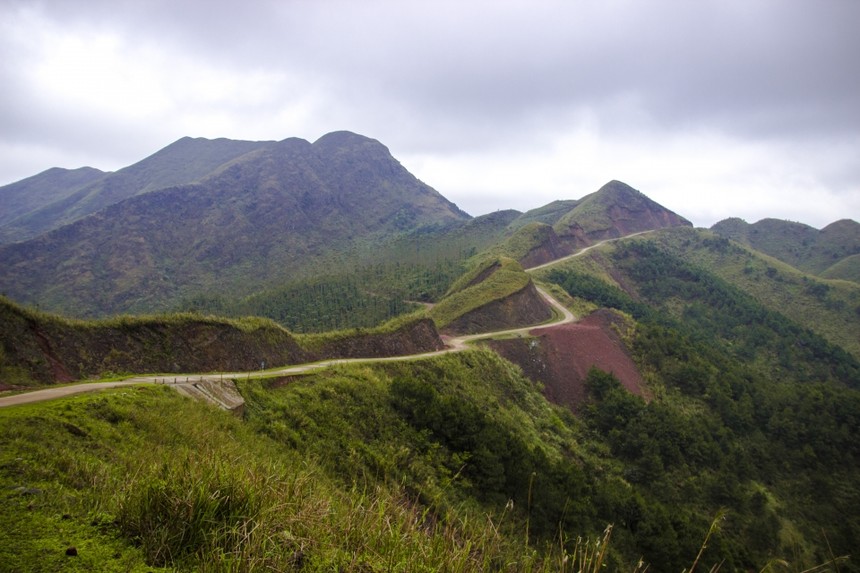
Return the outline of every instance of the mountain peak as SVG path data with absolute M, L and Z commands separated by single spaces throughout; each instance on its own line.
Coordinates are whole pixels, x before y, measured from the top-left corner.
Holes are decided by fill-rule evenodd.
M 365 146 L 370 147 L 378 147 L 384 149 L 388 154 L 388 148 L 377 140 L 349 131 L 342 130 L 328 133 L 319 138 L 313 143 L 313 147 L 318 150 L 325 152 L 337 149 L 353 149 Z
M 654 201 L 641 192 L 623 182 L 612 180 L 593 193 L 586 196 L 568 213 L 554 225 L 560 236 L 576 236 L 582 246 L 591 242 L 637 232 L 675 226 L 693 226 L 690 222 Z

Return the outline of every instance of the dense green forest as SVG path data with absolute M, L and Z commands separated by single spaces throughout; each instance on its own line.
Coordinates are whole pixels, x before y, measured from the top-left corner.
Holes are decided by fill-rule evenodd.
M 500 212 L 474 219 L 463 225 L 428 226 L 393 238 L 383 246 L 362 244 L 338 258 L 320 262 L 316 273 L 310 276 L 303 275 L 291 281 L 277 284 L 241 299 L 214 292 L 200 293 L 187 297 L 178 304 L 175 310 L 235 317 L 251 315 L 267 317 L 296 332 L 313 332 L 375 326 L 391 318 L 414 310 L 417 303 L 435 302 L 442 298 L 456 279 L 464 273 L 480 250 L 498 241 L 515 212 Z
M 462 263 L 445 261 L 430 267 L 414 264 L 373 265 L 362 268 L 348 274 L 324 276 L 298 281 L 239 300 L 230 299 L 214 295 L 199 295 L 186 299 L 178 310 L 236 317 L 252 315 L 271 318 L 293 332 L 321 332 L 351 328 L 363 328 L 375 326 L 395 317 L 415 310 L 419 303 L 437 300 L 462 271 Z
M 625 466 L 626 478 L 649 501 L 662 507 L 678 526 L 706 508 L 727 508 L 726 534 L 720 543 L 737 565 L 751 566 L 769 555 L 790 557 L 808 565 L 829 560 L 830 555 L 855 554 L 860 533 L 860 450 L 856 438 L 860 429 L 860 365 L 851 355 L 777 313 L 764 309 L 748 296 L 705 270 L 691 265 L 645 241 L 630 241 L 616 247 L 605 261 L 632 294 L 581 270 L 553 270 L 548 276 L 572 294 L 629 313 L 639 321 L 632 346 L 656 396 L 648 403 L 631 395 L 603 375 L 592 381 L 592 399 L 584 419 L 595 434 Z M 857 570 L 855 564 L 841 570 Z

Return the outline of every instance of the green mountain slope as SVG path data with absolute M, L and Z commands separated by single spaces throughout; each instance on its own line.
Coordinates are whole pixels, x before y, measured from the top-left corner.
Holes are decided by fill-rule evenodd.
M 0 520 L 0 570 L 27 573 L 46 570 L 67 572 L 240 571 L 373 571 L 397 568 L 415 571 L 475 571 L 495 569 L 495 564 L 517 562 L 519 571 L 546 571 L 539 555 L 518 536 L 498 531 L 496 523 L 507 521 L 503 511 L 488 521 L 480 509 L 463 507 L 446 516 L 429 515 L 404 486 L 395 483 L 351 484 L 329 471 L 324 458 L 315 459 L 271 436 L 282 426 L 264 428 L 192 401 L 165 387 L 149 387 L 80 397 L 0 412 Z
M 0 242 L 9 242 L 22 237 L 11 232 L 8 227 L 14 227 L 15 220 L 52 202 L 64 199 L 106 175 L 98 169 L 84 167 L 72 170 L 53 168 L 15 183 L 0 187 Z
M 83 186 L 72 181 L 52 179 L 38 195 L 29 193 L 25 209 L 19 209 L 15 219 L 7 221 L 0 219 L 0 242 L 22 241 L 73 222 L 108 206 L 137 195 L 164 188 L 193 182 L 209 174 L 223 164 L 249 152 L 269 146 L 275 142 L 255 142 L 220 139 L 211 140 L 185 137 L 137 163 L 113 173 L 106 173 Z M 20 189 L 21 182 L 0 189 L 0 197 L 30 189 Z
M 325 136 L 313 144 L 297 139 L 286 140 L 243 155 L 196 184 L 149 192 L 115 204 L 74 223 L 23 243 L 0 246 L 0 290 L 15 300 L 81 316 L 103 315 L 119 312 L 152 312 L 172 307 L 182 298 L 206 291 L 244 295 L 286 280 L 312 276 L 342 263 L 351 249 L 370 248 L 421 227 L 468 221 L 469 216 L 406 171 L 380 142 L 342 131 Z
M 829 225 L 820 231 L 804 224 L 774 219 L 764 219 L 751 225 L 740 219 L 734 218 L 719 222 L 712 227 L 713 231 L 725 237 L 750 246 L 806 272 L 823 276 L 833 265 L 840 265 L 833 271 L 829 271 L 828 278 L 850 278 L 858 273 L 854 256 L 860 254 L 860 224 L 852 220 L 840 220 Z
M 806 274 L 788 265 L 703 230 L 673 229 L 654 234 L 653 239 L 673 254 L 710 271 L 751 295 L 761 304 L 772 311 L 779 312 L 796 322 L 812 330 L 860 358 L 860 286 L 850 282 L 820 279 Z
M 37 557 L 97 570 L 142 570 L 143 565 L 228 571 L 240 561 L 252 571 L 396 568 L 463 571 L 556 571 L 573 558 L 583 539 L 597 539 L 608 524 L 615 524 L 603 558 L 607 571 L 632 571 L 640 558 L 651 570 L 680 571 L 693 563 L 714 515 L 726 513 L 699 560 L 702 569 L 760 570 L 775 556 L 799 571 L 849 551 L 858 531 L 857 446 L 860 394 L 841 385 L 769 379 L 735 362 L 725 344 L 699 338 L 703 331 L 642 319 L 634 342 L 646 367 L 666 366 L 650 382 L 662 390 L 650 403 L 626 393 L 612 377 L 595 371 L 588 376 L 590 403 L 580 419 L 548 403 L 519 370 L 487 350 L 409 362 L 344 366 L 290 379 L 239 383 L 247 405 L 243 421 L 179 397 L 166 387 L 123 390 L 0 411 L 0 479 L 4 493 L 1 562 L 37 571 Z M 67 547 L 76 546 L 79 561 L 63 561 Z
M 381 244 L 376 243 L 357 246 L 340 255 L 344 260 L 332 273 L 295 280 L 246 296 L 236 298 L 217 293 L 193 296 L 181 301 L 177 310 L 238 317 L 250 315 L 268 317 L 294 332 L 319 332 L 328 330 L 372 326 L 416 308 L 418 303 L 428 303 L 440 300 L 452 284 L 464 271 L 474 254 L 501 240 L 508 224 L 519 213 L 501 211 L 462 222 L 458 221 L 423 228 L 397 236 Z
M 859 468 L 854 444 L 859 428 L 852 422 L 842 426 L 860 402 L 860 360 L 779 313 L 762 307 L 755 299 L 703 267 L 686 261 L 656 240 L 642 238 L 604 247 L 540 275 L 562 285 L 571 295 L 631 314 L 639 323 L 628 338 L 655 399 L 642 407 L 625 392 L 599 387 L 595 402 L 585 408 L 584 417 L 606 439 L 615 455 L 626 464 L 627 478 L 670 506 L 674 515 L 683 514 L 686 501 L 703 495 L 736 515 L 731 521 L 742 530 L 735 538 L 748 556 L 767 548 L 773 556 L 795 551 L 810 563 L 827 561 L 829 550 L 819 540 L 841 538 L 832 555 L 853 553 L 860 525 L 852 516 L 858 515 L 860 496 L 853 485 Z M 808 522 L 802 526 L 776 508 L 776 503 Z M 682 482 L 690 485 L 687 493 L 680 494 Z M 700 424 L 696 430 L 682 429 L 688 424 Z

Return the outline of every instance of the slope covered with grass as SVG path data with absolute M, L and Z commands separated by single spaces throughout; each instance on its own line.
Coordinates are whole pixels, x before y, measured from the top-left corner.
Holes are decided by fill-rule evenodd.
M 525 287 L 530 279 L 519 264 L 510 258 L 486 259 L 461 276 L 450 288 L 447 294 L 430 312 L 440 329 L 458 317 L 470 311 L 510 295 Z
M 468 509 L 437 522 L 398 484 L 349 482 L 332 476 L 323 463 L 259 432 L 258 428 L 158 386 L 85 396 L 0 411 L 0 480 L 2 496 L 0 539 L 0 571 L 21 571 L 374 571 L 405 567 L 415 571 L 475 571 L 493 569 L 492 563 L 519 562 L 518 571 L 542 570 L 533 552 L 518 539 L 498 533 L 493 523 Z M 492 517 L 497 525 L 504 516 Z
M 803 272 L 787 264 L 703 230 L 677 228 L 662 231 L 649 238 L 676 256 L 700 267 L 705 268 L 754 297 L 757 301 L 770 310 L 781 313 L 792 320 L 813 330 L 831 342 L 840 345 L 860 359 L 860 286 L 848 281 L 823 279 Z

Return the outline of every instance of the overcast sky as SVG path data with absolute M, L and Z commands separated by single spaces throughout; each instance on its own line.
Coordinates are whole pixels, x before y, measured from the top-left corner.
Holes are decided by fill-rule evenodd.
M 769 216 L 822 226 L 844 217 L 860 221 L 860 0 L 774 0 L 414 1 L 127 1 L 68 0 L 51 2 L 0 0 L 0 186 L 57 166 L 115 170 L 142 159 L 183 136 L 277 141 L 295 136 L 314 141 L 327 132 L 346 129 L 380 140 L 414 174 L 474 216 L 509 207 L 526 211 L 554 200 L 579 198 L 613 179 L 622 180 L 702 227 L 732 215 L 754 222 Z

